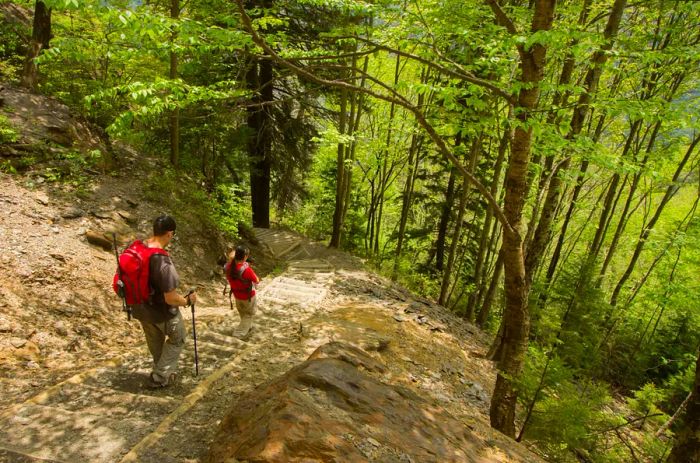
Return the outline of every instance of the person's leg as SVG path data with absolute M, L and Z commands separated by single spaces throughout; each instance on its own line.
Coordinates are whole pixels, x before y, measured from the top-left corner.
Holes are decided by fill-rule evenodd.
M 158 325 L 141 321 L 141 325 L 144 332 L 148 348 L 152 356 L 154 368 L 161 358 L 165 336 Z
M 153 370 L 152 377 L 156 382 L 166 386 L 177 372 L 179 358 L 186 339 L 186 332 L 182 316 L 178 310 L 177 316 L 159 325 L 167 336 L 167 339 L 163 345 L 162 353 L 158 361 Z
M 239 337 L 246 337 L 253 325 L 253 321 L 256 310 L 255 305 L 255 296 L 249 301 L 236 299 L 236 306 L 240 315 L 241 320 L 239 325 L 234 332 L 234 336 Z

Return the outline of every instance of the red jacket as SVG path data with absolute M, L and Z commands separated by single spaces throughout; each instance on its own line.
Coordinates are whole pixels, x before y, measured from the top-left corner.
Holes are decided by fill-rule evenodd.
M 258 277 L 248 263 L 246 262 L 238 264 L 233 261 L 226 264 L 225 269 L 226 276 L 235 298 L 241 300 L 247 300 L 255 296 L 255 291 L 254 282 L 258 281 Z M 233 269 L 230 269 L 231 265 L 235 265 Z

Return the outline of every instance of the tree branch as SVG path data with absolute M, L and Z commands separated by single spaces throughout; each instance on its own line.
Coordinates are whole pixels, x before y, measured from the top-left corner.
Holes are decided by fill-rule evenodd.
M 298 75 L 318 84 L 347 89 L 354 92 L 361 92 L 387 102 L 393 103 L 406 109 L 411 112 L 437 146 L 442 155 L 454 165 L 464 177 L 468 179 L 486 199 L 504 228 L 510 233 L 519 234 L 508 221 L 503 211 L 496 200 L 486 187 L 470 172 L 462 165 L 426 118 L 422 111 L 413 104 L 407 103 L 405 99 L 382 94 L 365 87 L 361 87 L 337 80 L 330 80 L 321 78 L 282 58 L 271 48 L 254 28 L 251 19 L 246 12 L 242 0 L 236 0 L 243 25 L 250 35 L 254 43 L 279 64 L 293 71 Z
M 354 36 L 340 36 L 333 39 L 348 38 L 358 40 L 378 49 L 386 51 L 418 62 L 434 69 L 448 76 L 464 80 L 486 89 L 498 96 L 504 99 L 510 104 L 514 104 L 518 101 L 513 95 L 495 85 L 488 80 L 479 78 L 472 74 L 462 69 L 455 70 L 414 54 L 407 52 L 385 45 L 374 42 L 372 40 Z M 434 44 L 429 45 L 438 56 L 453 65 L 459 67 L 458 64 L 444 57 L 436 48 Z
M 497 23 L 505 28 L 511 35 L 516 35 L 518 32 L 514 24 L 511 20 L 502 9 L 497 0 L 486 0 L 489 5 L 494 13 L 495 14 Z

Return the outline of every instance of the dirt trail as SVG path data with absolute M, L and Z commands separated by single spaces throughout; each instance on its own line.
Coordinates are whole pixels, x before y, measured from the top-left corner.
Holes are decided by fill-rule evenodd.
M 0 461 L 198 462 L 204 455 L 222 417 L 243 392 L 285 372 L 308 357 L 316 347 L 331 340 L 348 341 L 375 352 L 381 343 L 388 347 L 375 354 L 390 367 L 387 380 L 401 382 L 426 394 L 472 429 L 489 434 L 486 418 L 489 384 L 483 384 L 484 378 L 493 377 L 490 363 L 472 354 L 484 350 L 479 333 L 428 303 L 417 301 L 409 294 L 378 277 L 363 272 L 356 260 L 306 241 L 289 232 L 258 230 L 258 237 L 276 258 L 287 260 L 287 271 L 262 282 L 259 292 L 259 310 L 254 331 L 246 342 L 230 336 L 239 319 L 223 296 L 197 315 L 200 376 L 193 376 L 193 354 L 191 338 L 181 360 L 181 381 L 174 387 L 153 391 L 144 387 L 149 366 L 145 348 L 116 357 L 98 368 L 89 368 L 47 388 L 25 402 L 14 405 L 0 414 Z

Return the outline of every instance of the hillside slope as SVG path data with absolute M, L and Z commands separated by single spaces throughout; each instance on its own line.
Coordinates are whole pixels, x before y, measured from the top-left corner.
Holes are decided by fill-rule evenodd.
M 362 269 L 360 261 L 285 231 L 255 230 L 261 245 L 255 248 L 257 270 L 265 277 L 259 293 L 260 310 L 254 335 L 245 342 L 229 337 L 238 316 L 229 310 L 216 260 L 226 245 L 220 235 L 200 219 L 203 213 L 182 199 L 187 193 L 183 185 L 165 196 L 149 173 L 163 169 L 156 160 L 144 159 L 125 149 L 114 152 L 123 168 L 108 174 L 95 172 L 75 183 L 46 178 L 46 166 L 78 148 L 79 131 L 67 130 L 68 138 L 51 144 L 51 155 L 17 175 L 0 174 L 0 244 L 0 379 L 4 393 L 0 399 L 0 461 L 92 461 L 191 462 L 205 459 L 220 423 L 252 394 L 273 390 L 286 374 L 327 343 L 344 342 L 364 349 L 364 355 L 383 365 L 376 381 L 404 391 L 412 411 L 420 400 L 420 417 L 450 424 L 442 437 L 447 445 L 456 446 L 449 461 L 538 461 L 537 456 L 488 427 L 488 405 L 495 375 L 492 363 L 483 359 L 488 340 L 484 334 L 438 306 Z M 137 322 L 127 322 L 110 287 L 115 265 L 113 252 L 87 240 L 115 233 L 122 244 L 133 237 L 147 235 L 152 217 L 162 212 L 174 212 L 179 219 L 177 239 L 170 249 L 185 287 L 198 287 L 197 325 L 201 374 L 195 378 L 191 373 L 192 347 L 189 341 L 182 358 L 182 383 L 162 391 L 146 391 L 143 381 L 149 369 L 145 345 Z M 356 430 L 342 434 L 347 448 L 355 449 L 356 461 L 416 461 L 400 443 L 401 433 L 389 437 L 382 426 L 374 430 L 358 424 Z M 37 109 L 14 121 L 19 124 L 37 124 L 42 105 L 40 97 L 28 95 Z M 291 461 L 302 461 L 317 441 L 303 439 Z M 323 447 L 312 461 L 344 461 Z M 73 120 L 66 108 L 47 103 L 70 126 Z M 390 411 L 378 402 L 372 420 Z M 272 414 L 253 412 L 257 419 L 272 419 Z M 254 461 L 285 461 L 260 455 Z M 323 394 L 307 387 L 304 394 Z M 265 430 L 274 425 L 255 422 Z M 40 143 L 36 135 L 27 145 Z M 21 95 L 14 104 L 23 106 Z

